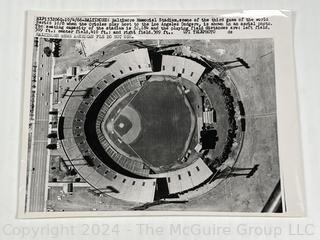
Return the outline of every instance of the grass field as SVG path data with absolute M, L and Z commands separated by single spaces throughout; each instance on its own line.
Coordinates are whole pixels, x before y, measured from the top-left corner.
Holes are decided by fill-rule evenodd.
M 184 101 L 183 96 L 179 93 L 177 88 L 178 84 L 170 81 L 153 81 L 147 83 L 131 103 L 131 106 L 139 112 L 141 117 L 142 133 L 139 137 L 131 146 L 142 158 L 153 166 L 158 168 L 171 166 L 182 156 L 190 130 L 191 119 L 189 111 Z

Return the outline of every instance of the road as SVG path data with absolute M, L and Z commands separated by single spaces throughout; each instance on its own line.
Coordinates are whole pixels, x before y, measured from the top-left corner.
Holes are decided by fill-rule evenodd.
M 35 104 L 35 116 L 32 146 L 31 164 L 28 191 L 28 211 L 33 212 L 43 212 L 45 209 L 46 180 L 47 162 L 49 151 L 47 150 L 48 138 L 47 139 L 49 125 L 50 98 L 52 75 L 53 56 L 48 57 L 44 54 L 43 49 L 48 46 L 48 47 L 52 48 L 52 43 L 47 42 L 42 39 L 39 39 L 38 73 Z

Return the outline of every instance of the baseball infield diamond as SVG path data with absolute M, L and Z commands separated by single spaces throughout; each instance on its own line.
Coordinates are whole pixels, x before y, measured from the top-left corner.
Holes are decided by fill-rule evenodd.
M 124 107 L 122 110 L 115 121 L 114 129 L 125 143 L 129 144 L 136 140 L 139 135 L 141 131 L 141 122 L 140 117 L 136 110 L 129 106 Z

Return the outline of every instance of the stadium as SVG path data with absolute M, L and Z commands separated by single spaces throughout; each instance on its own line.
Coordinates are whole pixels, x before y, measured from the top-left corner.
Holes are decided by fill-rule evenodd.
M 97 193 L 106 195 L 125 201 L 145 204 L 159 202 L 179 201 L 183 202 L 204 194 L 216 186 L 231 173 L 240 153 L 245 132 L 245 111 L 237 87 L 226 72 L 234 62 L 246 68 L 250 68 L 243 59 L 226 62 L 219 62 L 191 50 L 188 46 L 177 44 L 158 46 L 135 41 L 122 43 L 120 52 L 98 52 L 96 58 L 92 60 L 92 69 L 78 81 L 68 95 L 63 97 L 58 115 L 58 152 Z

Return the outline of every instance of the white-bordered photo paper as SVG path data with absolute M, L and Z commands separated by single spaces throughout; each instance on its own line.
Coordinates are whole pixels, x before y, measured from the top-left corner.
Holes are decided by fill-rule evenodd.
M 27 21 L 24 104 L 23 110 L 18 218 L 44 218 L 55 217 L 192 215 L 197 216 L 304 216 L 303 176 L 300 146 L 292 33 L 292 14 L 288 11 L 200 11 L 124 12 L 28 12 Z

